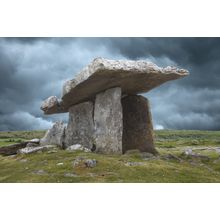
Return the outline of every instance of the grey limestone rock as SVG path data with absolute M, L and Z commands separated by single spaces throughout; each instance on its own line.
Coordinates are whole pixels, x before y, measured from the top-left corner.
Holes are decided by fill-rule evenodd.
M 69 107 L 78 103 L 93 99 L 97 94 L 105 90 L 115 87 L 121 87 L 122 91 L 122 94 L 135 94 L 147 92 L 152 89 L 168 81 L 177 79 L 188 75 L 189 74 L 187 70 L 181 69 L 174 67 L 170 67 L 162 68 L 150 62 L 143 60 L 134 61 L 122 60 L 109 60 L 101 58 L 96 58 L 78 74 L 77 74 L 75 78 L 65 83 L 63 89 L 63 93 L 60 101 L 54 98 L 50 98 L 44 102 L 41 108 L 45 114 L 50 114 L 64 112 L 68 112 Z
M 142 152 L 147 152 L 151 153 L 156 154 L 156 149 L 155 151 L 154 145 L 153 128 L 151 115 L 150 108 L 148 100 L 144 97 L 139 95 L 132 95 L 130 96 L 126 96 L 126 97 L 122 99 L 123 113 L 123 153 L 124 153 L 128 150 L 134 149 L 138 149 Z
M 65 133 L 65 146 L 66 148 L 72 145 L 80 144 L 81 145 L 86 148 L 91 149 L 93 145 L 94 124 L 93 121 L 93 103 L 91 102 L 86 102 L 75 105 L 69 108 L 69 119 L 67 127 Z
M 52 128 L 47 131 L 44 137 L 40 140 L 40 144 L 41 146 L 48 145 L 57 145 L 63 147 L 64 138 L 65 134 L 65 124 L 62 122 L 56 122 L 52 127 Z
M 17 151 L 19 152 L 16 153 L 23 154 L 28 154 L 37 152 L 42 151 L 43 151 L 54 148 L 57 146 L 55 145 L 47 145 L 43 146 L 32 146 L 23 148 Z
M 113 88 L 101 93 L 97 94 L 95 101 L 94 117 L 95 131 L 95 142 L 96 152 L 109 153 L 122 153 L 122 135 L 123 125 L 122 116 L 121 93 L 121 88 Z

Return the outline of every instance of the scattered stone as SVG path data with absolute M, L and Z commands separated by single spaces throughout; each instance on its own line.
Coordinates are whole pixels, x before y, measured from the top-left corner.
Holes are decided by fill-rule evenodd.
M 87 166 L 85 167 L 91 168 L 95 167 L 97 165 L 97 161 L 94 159 L 88 159 L 84 161 L 84 164 Z
M 64 176 L 67 177 L 78 177 L 78 175 L 73 173 L 65 173 Z
M 112 88 L 96 95 L 95 104 L 94 114 L 95 134 L 95 140 L 96 152 L 107 153 L 122 153 L 122 129 L 123 124 L 122 120 L 122 116 L 121 93 L 121 88 Z
M 17 153 L 22 154 L 28 154 L 37 152 L 41 152 L 52 148 L 56 148 L 58 146 L 54 145 L 44 145 L 46 146 L 31 147 L 26 147 L 21 149 L 17 151 Z
M 33 171 L 33 174 L 42 175 L 44 175 L 48 173 L 43 170 L 36 170 L 38 171 Z
M 187 157 L 190 158 L 196 158 L 208 161 L 211 159 L 209 157 L 205 155 L 201 155 L 197 153 L 193 152 L 194 151 L 190 148 L 188 149 L 186 149 L 182 154 L 182 155 Z
M 61 166 L 65 164 L 61 162 L 56 164 L 57 166 Z
M 93 120 L 93 103 L 91 102 L 85 102 L 80 104 L 73 106 L 69 108 L 69 119 L 67 127 L 65 133 L 65 147 L 68 147 L 72 145 L 80 144 L 83 146 L 85 146 L 90 149 L 92 148 L 93 144 L 94 125 Z
M 47 131 L 44 137 L 40 140 L 40 144 L 41 146 L 48 145 L 57 145 L 63 147 L 64 138 L 65 130 L 65 126 L 63 122 L 56 122 L 52 127 L 52 128 Z
M 59 101 L 55 96 L 51 97 L 44 101 L 41 107 L 45 114 L 59 113 L 61 112 L 68 111 L 69 107 L 85 100 L 90 100 L 95 97 L 95 95 L 105 90 L 116 87 L 122 87 L 122 94 L 135 94 L 147 92 L 152 89 L 168 81 L 173 80 L 187 76 L 189 74 L 187 70 L 181 69 L 174 67 L 169 66 L 165 68 L 161 68 L 154 64 L 150 62 L 141 60 L 137 61 L 117 60 L 109 60 L 101 58 L 96 58 L 86 67 L 72 80 L 68 81 L 64 84 L 62 97 L 62 101 Z
M 82 156 L 77 156 L 79 157 L 76 157 L 72 163 L 73 167 L 78 166 L 83 162 L 83 160 L 87 159 L 86 158 Z
M 129 95 L 122 99 L 123 113 L 123 152 L 124 154 L 127 150 L 134 149 L 138 149 L 142 152 L 147 152 L 151 153 L 156 154 L 156 151 L 154 147 L 154 143 L 153 130 L 152 119 L 148 100 L 144 97 L 139 95 Z
M 86 152 L 91 152 L 91 150 L 87 148 L 86 148 L 79 144 L 74 144 L 76 145 L 72 145 L 66 148 L 66 150 L 70 151 L 74 151 L 78 150 Z
M 29 160 L 26 159 L 21 159 L 20 162 L 25 163 Z
M 141 166 L 145 164 L 142 162 L 126 162 L 125 165 L 128 166 Z

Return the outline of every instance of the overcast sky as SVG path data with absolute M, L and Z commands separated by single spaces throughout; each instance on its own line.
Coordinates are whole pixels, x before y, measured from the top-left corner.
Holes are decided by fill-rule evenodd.
M 184 78 L 179 80 L 169 82 L 143 95 L 149 98 L 151 103 L 153 120 L 155 128 L 175 129 L 187 129 L 220 130 L 220 38 L 0 38 L 0 130 L 19 130 L 46 129 L 50 127 L 54 121 L 59 120 L 67 121 L 67 114 L 59 114 L 51 116 L 45 116 L 40 109 L 41 102 L 48 97 L 54 95 L 60 97 L 63 83 L 67 80 L 73 78 L 81 69 L 95 58 L 100 57 L 112 59 L 131 59 L 135 60 L 146 59 L 155 63 L 160 66 L 173 65 L 190 70 L 190 76 Z

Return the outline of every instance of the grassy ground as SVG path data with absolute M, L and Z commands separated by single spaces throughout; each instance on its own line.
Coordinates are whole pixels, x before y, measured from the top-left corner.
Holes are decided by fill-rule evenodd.
M 0 182 L 220 182 L 220 150 L 216 147 L 220 147 L 220 131 L 164 131 L 155 131 L 156 147 L 160 155 L 152 158 L 145 157 L 145 155 L 137 152 L 133 152 L 123 155 L 104 155 L 92 153 L 78 152 L 70 152 L 56 149 L 45 152 L 26 155 L 19 155 L 6 157 L 0 156 Z M 21 141 L 43 136 L 44 131 L 24 131 L 22 132 L 0 132 L 0 146 L 3 146 Z M 87 168 L 83 162 L 79 162 L 77 166 L 73 164 L 77 159 L 83 161 L 83 159 L 97 159 L 97 165 L 93 168 Z M 193 157 L 184 155 L 183 152 L 190 148 L 198 155 L 208 156 L 206 157 Z

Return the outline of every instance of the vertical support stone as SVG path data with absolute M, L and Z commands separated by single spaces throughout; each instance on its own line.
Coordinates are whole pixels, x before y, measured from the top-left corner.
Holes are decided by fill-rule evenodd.
M 142 96 L 138 95 L 131 95 L 127 96 L 122 99 L 123 115 L 123 152 L 124 154 L 127 150 L 134 149 L 138 149 L 143 152 L 149 152 L 155 154 L 156 152 L 154 145 L 153 129 L 152 120 L 149 103 L 148 99 Z
M 92 149 L 93 145 L 94 124 L 93 121 L 93 107 L 94 107 L 92 102 L 86 102 L 75 105 L 69 108 L 69 119 L 67 127 L 65 133 L 65 147 L 67 147 L 76 144 L 80 144 L 84 147 L 89 148 L 87 149 Z
M 121 93 L 121 88 L 117 87 L 115 88 L 109 89 L 103 92 L 96 95 L 94 112 L 95 138 L 95 144 L 97 152 L 108 153 L 117 153 L 122 154 L 122 135 L 123 125 L 122 116 Z
M 64 138 L 65 130 L 65 124 L 61 121 L 57 121 L 59 122 L 54 123 L 52 127 L 52 128 L 49 129 L 44 136 L 40 141 L 40 145 L 42 146 L 47 145 L 57 145 L 63 147 Z

